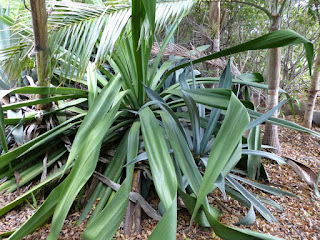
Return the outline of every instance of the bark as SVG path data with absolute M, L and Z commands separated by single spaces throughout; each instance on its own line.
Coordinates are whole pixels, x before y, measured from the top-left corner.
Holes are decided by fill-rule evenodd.
M 268 70 L 268 75 L 267 80 L 268 86 L 267 107 L 267 111 L 278 105 L 278 94 L 280 82 L 281 53 L 280 48 L 269 49 Z M 283 0 L 281 6 L 279 6 L 280 1 L 273 0 L 268 3 L 270 3 L 271 11 L 268 15 L 271 22 L 270 32 L 276 31 L 280 29 L 280 23 L 281 19 L 287 0 Z M 262 140 L 262 144 L 273 146 L 275 149 L 272 151 L 276 153 L 281 153 L 280 143 L 278 136 L 278 128 L 276 125 L 266 124 L 264 136 Z M 278 112 L 276 111 L 272 117 L 278 117 Z
M 269 49 L 268 70 L 268 76 L 267 81 L 268 85 L 267 108 L 269 110 L 278 105 L 278 94 L 280 81 L 280 77 L 281 57 L 280 48 Z M 263 144 L 272 146 L 275 148 L 274 153 L 281 153 L 279 138 L 278 137 L 278 126 L 270 124 L 266 124 L 264 136 L 262 142 Z M 271 27 L 271 32 L 275 31 L 280 29 L 279 15 L 275 15 L 272 20 Z M 277 117 L 278 113 L 277 110 L 272 117 Z
M 38 86 L 48 86 L 49 82 L 47 78 L 48 76 L 48 68 L 49 52 L 48 41 L 47 20 L 47 16 L 45 0 L 30 0 L 30 4 L 31 10 L 32 20 L 34 35 L 34 50 L 33 54 L 36 54 L 36 61 L 38 80 Z M 48 107 L 43 105 L 37 105 L 38 109 L 42 109 Z M 39 95 L 38 98 L 47 97 L 45 96 Z
M 304 115 L 304 119 L 303 126 L 308 127 L 306 128 L 311 128 L 312 124 L 313 114 L 314 107 L 315 105 L 316 99 L 319 89 L 319 84 L 320 86 L 319 80 L 320 60 L 320 49 L 319 47 L 314 69 L 311 84 L 308 91 L 307 107 Z
M 213 53 L 221 51 L 220 50 L 220 2 L 210 2 L 210 11 L 209 15 L 211 27 L 213 31 L 213 38 L 214 36 L 212 48 Z M 214 67 L 213 70 L 214 73 L 213 76 L 219 76 L 219 68 Z

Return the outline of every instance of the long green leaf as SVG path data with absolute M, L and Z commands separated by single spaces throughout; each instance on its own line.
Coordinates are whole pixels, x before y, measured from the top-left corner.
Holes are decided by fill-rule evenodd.
M 201 185 L 192 219 L 194 218 L 201 205 L 202 205 L 206 196 L 210 191 L 214 183 L 217 179 L 220 173 L 224 168 L 229 159 L 241 140 L 242 135 L 246 127 L 249 122 L 249 117 L 245 108 L 235 95 L 231 93 L 230 103 L 227 110 L 224 121 L 218 133 L 209 156 L 207 167 Z
M 7 104 L 3 106 L 3 111 L 16 109 L 22 107 L 28 106 L 32 106 L 38 104 L 45 104 L 50 103 L 61 100 L 72 99 L 81 98 L 84 96 L 82 95 L 76 95 L 70 94 L 72 95 L 67 95 L 57 96 L 39 99 L 35 99 L 23 101 L 15 103 Z
M 179 120 L 174 112 L 168 105 L 158 94 L 148 87 L 144 85 L 145 90 L 147 94 L 150 98 L 150 99 L 154 101 L 154 104 L 157 104 L 163 111 L 167 112 L 172 116 L 175 121 L 177 125 L 180 129 L 181 131 L 183 130 L 181 125 L 179 121 Z M 151 102 L 151 101 L 144 105 L 145 106 Z
M 172 67 L 176 61 L 181 60 L 181 57 L 177 57 L 174 59 L 170 59 L 161 64 L 160 68 L 158 69 L 159 64 L 162 58 L 163 53 L 165 50 L 173 35 L 178 27 L 178 23 L 176 23 L 171 25 L 170 29 L 167 33 L 165 38 L 162 44 L 159 52 L 153 64 L 153 66 L 150 74 L 150 78 L 148 84 L 149 88 L 153 90 L 154 90 L 158 83 L 161 77 L 165 72 L 168 68 Z
M 88 112 L 81 125 L 73 142 L 73 146 L 70 153 L 67 162 L 66 169 L 76 157 L 82 148 L 84 144 L 83 138 L 84 140 L 89 134 L 104 117 L 112 105 L 115 98 L 118 93 L 121 86 L 121 76 L 118 74 L 112 79 L 110 81 L 103 89 L 96 99 L 92 108 Z
M 297 196 L 289 192 L 276 188 L 263 184 L 246 179 L 238 176 L 237 175 L 229 174 L 232 178 L 239 180 L 245 183 L 253 186 L 259 189 L 269 193 L 275 195 L 279 196 L 286 195 L 293 197 L 295 197 Z
M 246 216 L 241 219 L 240 221 L 235 224 L 237 225 L 251 225 L 255 222 L 256 218 L 256 216 L 254 210 L 253 205 L 251 205 L 248 212 Z
M 286 163 L 285 159 L 284 159 L 281 157 L 275 154 L 268 152 L 258 150 L 244 149 L 243 149 L 242 153 L 245 154 L 250 155 L 259 156 L 267 158 L 274 160 L 278 162 L 278 164 L 284 164 Z
M 239 142 L 238 146 L 237 146 L 232 155 L 225 166 L 222 172 L 224 176 L 227 176 L 230 172 L 234 168 L 241 158 L 242 150 L 241 146 L 242 146 L 241 142 Z
M 5 96 L 10 93 L 12 94 L 14 93 L 27 94 L 37 94 L 48 95 L 52 94 L 53 95 L 57 94 L 72 95 L 81 95 L 85 96 L 88 94 L 87 91 L 75 88 L 61 87 L 32 87 L 28 86 L 30 87 L 13 88 L 9 90 L 0 90 L 0 97 L 1 99 Z
M 57 171 L 59 172 L 56 172 L 47 177 L 44 181 L 35 186 L 13 201 L 4 207 L 0 209 L 0 216 L 1 216 L 8 212 L 21 203 L 33 193 L 42 188 L 47 184 L 56 178 L 61 174 L 61 171 Z
M 306 52 L 306 56 L 308 63 L 310 74 L 311 75 L 312 68 L 313 50 L 313 46 L 311 42 L 302 36 L 295 32 L 291 30 L 278 30 L 247 42 L 238 45 L 207 56 L 198 59 L 193 61 L 192 60 L 193 64 L 199 63 L 210 60 L 226 56 L 233 54 L 250 50 L 256 50 L 274 48 L 282 47 L 291 45 L 300 44 L 304 44 Z M 185 63 L 187 64 L 182 64 L 174 68 L 167 72 L 165 76 L 163 82 L 171 74 L 177 70 L 185 67 L 189 65 L 189 63 Z
M 142 105 L 144 100 L 143 87 L 142 83 L 144 83 L 144 71 L 143 67 L 145 66 L 144 63 L 142 54 L 142 48 L 144 48 L 144 45 L 139 45 L 140 41 L 141 30 L 145 15 L 144 9 L 142 5 L 142 1 L 138 0 L 133 0 L 132 3 L 132 46 L 134 53 L 135 64 L 136 66 L 137 79 L 133 79 L 133 85 L 136 85 L 137 90 L 137 95 L 139 104 Z
M 28 219 L 14 234 L 10 236 L 9 240 L 19 240 L 36 229 L 36 228 L 40 226 L 47 220 L 51 217 L 55 209 L 58 199 L 63 187 L 64 187 L 65 181 L 64 181 L 57 187 L 52 191 L 46 200 L 31 218 Z
M 89 63 L 87 69 L 87 79 L 89 96 L 88 99 L 89 104 L 89 108 L 91 108 L 92 104 L 93 104 L 96 97 L 98 93 L 97 79 L 97 75 L 94 64 L 93 63 Z
M 259 178 L 261 162 L 261 156 L 253 155 L 249 154 L 251 155 L 248 155 L 247 165 L 247 169 L 249 178 L 253 179 L 257 179 Z M 248 139 L 248 149 L 253 150 L 261 150 L 261 136 L 260 125 L 253 127 L 250 131 L 250 133 Z
M 262 74 L 258 73 L 243 73 L 245 74 L 240 74 L 235 77 L 245 82 L 257 82 L 257 83 L 261 82 L 265 82 L 265 80 Z
M 1 146 L 5 153 L 9 152 L 8 151 L 7 140 L 6 142 L 5 127 L 4 114 L 3 112 L 2 105 L 0 102 L 0 138 Z
M 162 239 L 175 240 L 176 238 L 176 234 L 177 226 L 176 228 L 177 210 L 177 196 L 175 196 L 170 207 L 166 210 L 166 212 L 157 225 L 148 239 L 153 240 L 164 240 Z
M 284 101 L 283 101 L 273 108 L 272 109 L 265 113 L 261 116 L 253 121 L 247 126 L 247 130 L 252 128 L 253 127 L 257 126 L 262 123 L 269 119 L 274 113 L 276 111 L 287 102 L 290 100 L 288 99 Z
M 140 113 L 141 126 L 145 147 L 148 157 L 155 186 L 160 199 L 164 206 L 166 210 L 170 208 L 175 197 L 177 190 L 177 182 L 174 168 L 166 143 L 162 130 L 159 125 L 157 120 L 152 112 L 149 108 L 144 108 Z
M 225 89 L 221 89 L 215 88 L 217 89 L 184 89 L 185 93 L 186 92 L 198 103 L 204 104 L 204 105 L 221 109 L 226 110 L 229 104 L 231 94 L 231 90 Z M 182 97 L 183 95 L 181 91 L 182 90 L 171 90 L 166 92 L 177 96 Z
M 122 220 L 126 210 L 130 192 L 133 173 L 134 165 L 127 166 L 127 175 L 125 180 L 122 185 L 109 204 L 105 208 L 89 225 L 85 231 L 82 235 L 83 239 L 99 239 L 104 240 L 111 239 L 118 228 Z M 139 144 L 140 122 L 135 122 L 132 127 L 129 134 L 127 144 L 128 149 L 127 158 L 127 163 L 128 163 L 137 156 Z
M 174 167 L 166 143 L 165 138 L 157 120 L 152 112 L 149 108 L 145 108 L 140 113 L 141 128 L 144 142 L 150 165 L 154 184 L 159 197 L 165 209 L 165 214 L 158 224 L 149 239 L 176 239 L 177 211 L 177 180 Z M 161 231 L 162 235 L 159 235 Z
M 26 169 L 22 170 L 20 170 L 20 179 L 18 185 L 15 180 L 14 177 L 0 185 L 0 191 L 6 190 L 7 194 L 16 190 L 18 186 L 21 187 L 32 180 L 43 172 L 43 163 L 39 162 Z M 48 157 L 47 164 L 47 168 L 48 168 L 58 160 L 66 152 L 64 151 L 53 157 L 52 156 Z
M 117 149 L 111 161 L 108 165 L 103 175 L 107 177 L 113 181 L 118 182 L 122 172 L 123 168 L 122 168 L 125 163 L 128 148 L 127 145 L 128 133 L 122 139 L 117 147 Z M 104 207 L 109 198 L 112 191 L 109 187 L 107 187 L 101 183 L 99 183 L 87 204 L 80 217 L 78 221 L 78 224 L 85 219 L 87 215 L 93 207 L 94 204 L 97 199 L 100 198 L 99 202 L 92 213 L 90 218 L 88 224 L 92 221 L 97 217 Z
M 118 110 L 120 103 L 118 103 L 108 112 L 88 134 L 81 145 L 82 149 L 78 149 L 79 153 L 74 165 L 70 173 L 66 179 L 66 183 L 61 193 L 52 221 L 52 227 L 48 239 L 52 240 L 58 238 L 61 228 L 62 230 L 63 223 L 74 200 L 79 192 L 91 176 L 96 166 L 100 152 L 100 148 L 104 137 L 110 127 L 116 119 L 116 113 Z M 78 147 L 78 146 L 73 145 L 73 148 Z
M 71 108 L 74 106 L 82 103 L 88 100 L 85 98 L 78 98 L 80 99 L 72 100 L 67 102 L 59 103 L 59 106 L 54 108 L 53 110 L 47 111 L 43 111 L 43 116 L 46 116 L 63 110 L 69 108 L 69 110 L 74 112 L 82 114 L 86 114 L 86 112 L 85 110 L 81 110 L 76 108 Z M 21 119 L 22 120 L 25 122 L 33 120 L 35 120 L 36 114 L 37 116 L 37 111 L 32 111 L 34 112 L 26 112 L 23 118 L 5 118 L 5 124 L 12 125 L 21 123 Z M 76 109 L 77 109 L 77 111 L 73 111 Z
M 7 153 L 0 156 L 0 169 L 7 165 L 19 156 L 25 154 L 33 149 L 34 149 L 42 145 L 51 141 L 56 137 L 61 134 L 62 134 L 67 130 L 74 125 L 78 123 L 79 122 L 74 122 L 79 119 L 84 115 L 79 115 L 77 116 L 72 118 L 62 124 L 47 132 L 30 141 Z
M 235 189 L 241 193 L 245 198 L 251 202 L 254 206 L 269 223 L 274 222 L 272 221 L 278 222 L 277 220 L 265 206 L 256 198 L 247 190 L 239 183 L 235 180 L 229 175 L 226 178 L 232 185 Z
M 111 201 L 103 211 L 96 217 L 94 221 L 89 224 L 85 231 L 82 235 L 82 239 L 89 240 L 99 239 L 100 240 L 107 240 L 112 239 L 113 235 L 117 230 L 122 220 L 125 213 L 128 202 L 130 190 L 131 190 L 131 183 L 132 179 L 128 178 L 131 176 L 128 176 L 121 186 L 117 193 L 114 196 Z
M 205 213 L 212 227 L 217 235 L 223 239 L 228 240 L 280 240 L 280 238 L 274 237 L 270 235 L 256 232 L 245 229 L 243 229 L 231 227 L 226 226 L 220 223 L 218 219 L 211 215 L 209 211 L 205 208 L 204 209 Z
M 196 202 L 196 198 L 184 192 L 180 189 L 178 189 L 179 196 L 181 197 L 189 212 L 190 213 L 192 214 L 192 211 L 193 213 Z M 209 227 L 210 225 L 204 212 L 202 208 L 200 208 L 195 218 L 195 221 L 200 224 L 200 225 L 205 227 Z M 208 209 L 210 209 L 210 214 L 216 218 L 219 218 L 221 215 L 221 211 L 211 205 L 208 205 Z
M 266 119 L 266 123 L 274 124 L 280 126 L 292 129 L 303 132 L 311 134 L 319 138 L 320 138 L 320 134 L 317 132 L 307 128 L 301 126 L 295 123 L 283 119 L 271 117 L 267 120 Z M 259 118 L 259 117 L 263 116 L 263 114 L 249 109 L 247 109 L 248 113 L 249 113 L 250 117 L 255 118 Z
M 257 83 L 252 81 L 247 81 L 236 79 L 238 78 L 233 78 L 232 81 L 232 83 L 237 83 L 242 85 L 251 86 L 256 88 L 265 89 L 267 90 L 269 85 Z M 218 83 L 220 79 L 217 77 L 199 77 L 195 79 L 197 84 L 211 84 Z M 180 84 L 178 83 L 171 85 L 168 89 L 163 92 L 165 92 L 169 90 L 177 89 L 181 88 Z M 192 79 L 188 79 L 187 81 L 188 85 L 191 85 L 192 83 Z M 280 88 L 279 91 L 281 93 L 285 93 L 287 92 Z M 238 74 L 237 77 L 239 76 Z
M 212 108 L 209 119 L 208 124 L 208 126 L 202 140 L 201 141 L 201 153 L 204 154 L 207 147 L 209 141 L 213 133 L 218 121 L 221 111 L 220 109 Z M 231 64 L 231 60 L 229 60 L 227 65 L 222 74 L 219 81 L 218 88 L 225 88 L 230 89 L 232 85 L 232 81 Z
M 230 97 L 231 91 L 226 89 L 191 89 L 189 90 L 184 90 L 197 102 L 203 104 L 207 106 L 214 107 L 222 109 L 226 109 L 229 103 L 229 99 Z M 309 133 L 319 138 L 320 138 L 320 134 L 319 133 L 289 121 L 277 118 L 270 117 L 270 118 L 264 121 L 268 123 L 277 125 L 303 132 Z M 264 115 L 263 114 L 252 110 L 247 108 L 247 110 L 251 118 L 255 118 L 256 119 Z M 182 97 L 182 94 L 180 90 L 171 90 L 166 92 Z
M 193 141 L 193 148 L 195 156 L 200 156 L 200 144 L 201 140 L 200 135 L 200 120 L 199 111 L 197 106 L 194 100 L 190 97 L 188 93 L 187 93 L 182 90 L 184 100 L 188 109 L 188 113 L 190 117 L 192 127 Z
M 165 127 L 171 147 L 173 150 L 174 156 L 192 189 L 196 194 L 198 193 L 202 179 L 202 177 L 200 173 L 192 155 L 188 147 L 188 145 L 183 135 L 180 131 L 175 122 L 169 114 L 165 112 L 161 112 L 161 117 Z

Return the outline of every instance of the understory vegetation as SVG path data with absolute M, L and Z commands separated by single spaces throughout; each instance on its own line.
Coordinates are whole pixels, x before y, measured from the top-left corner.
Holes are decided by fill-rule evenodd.
M 78 224 L 92 211 L 82 239 L 112 239 L 124 218 L 129 201 L 138 202 L 149 217 L 159 221 L 149 239 L 176 239 L 177 223 L 177 201 L 180 197 L 190 213 L 191 221 L 212 229 L 221 239 L 279 239 L 270 235 L 224 225 L 219 222 L 220 211 L 208 202 L 207 195 L 217 189 L 225 196 L 229 195 L 248 207 L 248 214 L 241 219 L 238 224 L 248 225 L 254 223 L 257 213 L 270 222 L 278 221 L 265 205 L 278 206 L 276 202 L 268 198 L 258 197 L 245 187 L 250 185 L 270 194 L 294 196 L 294 194 L 258 182 L 269 178 L 261 162 L 261 157 L 273 160 L 280 164 L 287 164 L 287 160 L 269 151 L 273 147 L 261 144 L 261 124 L 268 123 L 301 131 L 320 137 L 319 133 L 273 116 L 286 102 L 293 103 L 285 89 L 278 90 L 287 98 L 269 111 L 259 112 L 250 97 L 252 91 L 267 91 L 268 87 L 262 74 L 249 72 L 233 74 L 232 67 L 236 54 L 255 50 L 258 55 L 261 50 L 286 47 L 303 48 L 308 78 L 311 74 L 314 50 L 312 42 L 293 30 L 278 30 L 207 54 L 207 46 L 198 46 L 185 57 L 166 53 L 171 48 L 181 23 L 198 2 L 193 0 L 165 1 L 156 0 L 106 1 L 46 1 L 48 20 L 48 60 L 46 64 L 46 85 L 40 85 L 37 70 L 41 60 L 37 54 L 44 49 L 38 49 L 34 41 L 34 29 L 28 9 L 19 0 L 21 10 L 10 15 L 10 9 L 2 6 L 0 20 L 1 37 L 0 48 L 1 75 L 0 136 L 2 153 L 0 157 L 0 192 L 7 194 L 33 182 L 32 187 L 0 210 L 0 217 L 24 203 L 33 204 L 37 211 L 17 230 L 0 235 L 9 239 L 21 239 L 51 219 L 51 229 L 48 239 L 58 239 L 64 222 L 71 208 L 75 207 L 81 213 Z M 218 59 L 225 60 L 221 76 L 212 76 L 209 71 L 202 75 L 203 65 L 197 69 L 200 64 Z M 145 200 L 153 185 L 160 202 L 156 212 Z M 135 174 L 142 177 L 140 193 L 132 193 L 132 187 L 135 183 Z M 45 200 L 40 207 L 36 203 L 39 196 L 44 196 Z M 318 182 L 314 183 L 316 195 Z

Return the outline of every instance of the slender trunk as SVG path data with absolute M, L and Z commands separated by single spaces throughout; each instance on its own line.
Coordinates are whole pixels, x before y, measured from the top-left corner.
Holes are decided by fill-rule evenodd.
M 311 84 L 308 91 L 307 107 L 305 112 L 303 126 L 308 127 L 306 128 L 311 128 L 312 125 L 313 113 L 314 108 L 316 99 L 319 89 L 319 85 L 320 85 L 319 81 L 320 61 L 320 49 L 319 47 L 314 69 Z
M 267 108 L 269 110 L 278 105 L 278 95 L 280 80 L 281 55 L 280 48 L 269 49 L 268 70 L 268 76 L 267 81 L 268 85 Z M 278 126 L 270 124 L 266 124 L 264 136 L 262 142 L 264 144 L 272 146 L 275 148 L 274 153 L 281 153 L 279 138 L 278 137 Z M 275 15 L 272 20 L 271 27 L 271 32 L 275 31 L 280 29 L 279 19 L 279 15 Z M 272 117 L 277 117 L 278 113 L 277 110 Z
M 48 68 L 49 52 L 48 41 L 47 20 L 47 16 L 45 0 L 30 0 L 30 4 L 31 10 L 32 20 L 34 35 L 34 54 L 36 54 L 36 60 L 38 79 L 38 86 L 48 86 L 49 82 L 47 78 L 48 76 Z M 42 105 L 38 105 L 38 109 L 42 109 L 46 106 Z M 39 99 L 46 96 L 37 96 Z
M 220 50 L 220 2 L 210 2 L 210 12 L 209 16 L 210 18 L 210 22 L 213 34 L 213 42 L 212 49 L 213 53 L 221 51 Z M 214 76 L 219 76 L 219 68 L 215 67 L 213 68 Z

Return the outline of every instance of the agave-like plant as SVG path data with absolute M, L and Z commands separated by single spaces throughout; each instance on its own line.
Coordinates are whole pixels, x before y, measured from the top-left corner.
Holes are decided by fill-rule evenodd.
M 264 186 L 230 173 L 244 154 L 263 156 L 283 162 L 282 158 L 259 151 L 259 124 L 265 121 L 301 130 L 319 136 L 319 134 L 291 123 L 271 117 L 273 110 L 263 115 L 253 110 L 238 99 L 231 89 L 232 82 L 238 82 L 232 77 L 229 64 L 220 78 L 196 78 L 193 73 L 194 64 L 244 51 L 271 48 L 301 43 L 305 45 L 310 66 L 313 52 L 312 43 L 296 33 L 288 30 L 278 31 L 208 56 L 176 66 L 178 59 L 170 59 L 161 64 L 162 54 L 183 17 L 196 1 L 187 0 L 173 1 L 134 0 L 109 2 L 99 5 L 79 4 L 64 2 L 49 1 L 53 8 L 49 17 L 52 77 L 57 81 L 75 80 L 88 86 L 86 90 L 69 87 L 25 87 L 1 91 L 1 97 L 10 94 L 47 94 L 48 98 L 27 100 L 2 106 L 0 120 L 0 140 L 4 152 L 0 157 L 0 177 L 6 180 L 0 186 L 0 190 L 15 191 L 16 185 L 12 173 L 21 169 L 19 186 L 25 184 L 46 169 L 60 161 L 61 168 L 56 169 L 40 183 L 0 210 L 0 215 L 3 215 L 48 184 L 54 182 L 55 186 L 45 201 L 31 218 L 12 234 L 9 239 L 20 239 L 34 230 L 53 215 L 51 231 L 47 239 L 58 239 L 64 221 L 77 196 L 81 198 L 86 185 L 93 176 L 104 182 L 96 186 L 80 218 L 84 219 L 98 198 L 99 202 L 92 214 L 82 239 L 111 239 L 121 223 L 129 201 L 134 168 L 136 163 L 142 161 L 151 172 L 153 183 L 164 210 L 164 214 L 149 239 L 176 239 L 177 197 L 181 197 L 191 215 L 191 220 L 213 228 L 217 235 L 225 239 L 277 239 L 272 236 L 226 226 L 219 222 L 219 211 L 208 203 L 207 195 L 216 188 L 235 197 L 250 207 L 249 216 L 239 223 L 249 223 L 255 208 L 270 222 L 276 220 L 264 205 L 237 181 L 242 181 L 275 194 L 288 194 L 280 190 Z M 46 119 L 56 113 L 58 117 L 51 125 L 52 129 L 9 151 L 8 146 L 10 131 L 6 135 L 5 125 L 20 124 L 40 117 L 36 111 L 27 113 L 21 118 L 4 117 L 8 111 L 36 104 L 54 102 L 53 109 L 42 112 L 40 118 Z M 5 70 L 12 69 L 12 63 L 18 64 L 17 59 L 25 59 L 22 63 L 28 62 L 26 55 L 32 48 L 31 25 L 24 24 L 25 30 L 16 32 L 26 39 L 23 43 L 1 51 Z M 155 34 L 167 23 L 171 25 L 156 57 L 151 60 L 150 56 Z M 98 162 L 107 162 L 102 158 L 110 149 L 115 151 L 103 174 L 96 173 Z M 260 160 L 252 158 L 248 160 L 249 175 L 254 178 L 260 166 Z M 177 83 L 167 88 L 163 86 L 173 72 L 177 77 Z M 201 84 L 219 81 L 219 89 L 203 89 Z M 244 145 L 244 130 L 251 130 L 247 145 Z M 47 153 L 45 160 L 34 165 L 37 158 Z M 192 70 L 190 78 L 185 71 L 185 66 Z M 264 85 L 247 82 L 257 87 Z M 18 70 L 27 66 L 19 64 Z M 267 202 L 279 208 L 275 202 Z

